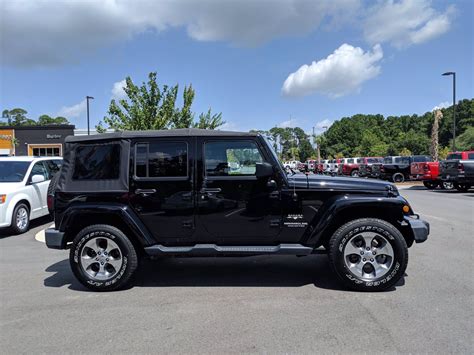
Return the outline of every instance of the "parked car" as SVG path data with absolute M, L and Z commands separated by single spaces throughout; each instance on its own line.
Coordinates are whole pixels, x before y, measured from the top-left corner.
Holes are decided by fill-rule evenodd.
M 381 168 L 381 178 L 395 182 L 400 183 L 410 179 L 410 171 L 411 163 L 415 162 L 419 163 L 432 161 L 432 158 L 430 156 L 422 155 L 416 155 L 410 156 L 398 157 L 394 158 L 392 164 L 383 164 Z
M 377 164 L 382 164 L 383 162 L 383 158 L 381 157 L 363 157 L 365 158 L 360 158 L 359 169 L 359 174 L 357 174 L 361 177 L 379 177 L 372 173 L 372 167 Z
M 361 158 L 344 158 L 339 166 L 338 170 L 338 174 L 341 175 L 349 175 L 353 177 L 358 177 L 359 175 L 359 162 L 363 159 Z
M 331 175 L 337 175 L 338 171 L 338 168 L 341 161 L 341 159 L 331 159 L 333 160 L 329 160 L 328 165 L 327 173 Z
M 8 157 L 0 157 L 0 228 L 10 228 L 13 233 L 18 234 L 26 232 L 29 228 L 30 221 L 48 214 L 47 201 L 47 192 L 51 177 L 60 169 L 62 162 L 62 158 Z
M 307 160 L 306 163 L 307 168 L 309 171 L 316 172 L 317 168 L 317 161 L 315 160 Z
M 408 247 L 426 240 L 429 233 L 429 223 L 420 220 L 392 183 L 344 178 L 335 179 L 313 174 L 288 174 L 278 159 L 271 145 L 260 134 L 191 129 L 116 133 L 66 138 L 64 162 L 54 194 L 54 211 L 55 227 L 45 230 L 46 246 L 55 249 L 69 249 L 70 266 L 77 279 L 88 288 L 100 291 L 114 290 L 125 286 L 135 272 L 140 258 L 149 256 L 212 256 L 287 255 L 303 256 L 318 253 L 328 253 L 330 262 L 336 274 L 346 286 L 357 290 L 374 291 L 390 288 L 404 275 L 408 260 Z M 240 171 L 229 171 L 229 158 L 239 161 Z
M 456 152 L 448 154 L 447 160 L 440 162 L 440 170 L 441 180 L 444 182 L 449 182 L 453 183 L 454 187 L 460 191 L 468 191 L 474 184 L 474 151 L 466 151 L 462 152 Z
M 330 172 L 330 160 L 329 160 L 325 159 L 327 160 L 322 160 L 322 173 L 325 174 L 329 174 Z
M 410 179 L 413 180 L 422 181 L 424 186 L 429 189 L 434 189 L 438 187 L 449 190 L 453 188 L 454 186 L 452 182 L 443 182 L 439 174 L 439 170 L 440 162 L 436 161 L 430 161 L 428 162 L 412 162 L 410 166 Z M 448 157 L 453 154 L 449 152 Z
M 288 161 L 283 163 L 285 168 L 290 169 L 292 169 L 297 170 L 300 163 L 299 161 Z

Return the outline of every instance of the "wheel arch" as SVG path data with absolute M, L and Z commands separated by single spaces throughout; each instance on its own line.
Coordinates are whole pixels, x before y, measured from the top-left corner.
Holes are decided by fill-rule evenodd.
M 6 220 L 11 222 L 13 216 L 13 212 L 16 207 L 19 203 L 25 203 L 28 208 L 28 209 L 30 216 L 30 220 L 31 218 L 31 214 L 32 210 L 31 203 L 27 195 L 23 193 L 21 193 L 14 196 L 14 197 L 9 203 L 6 213 Z
M 414 240 L 413 232 L 410 227 L 403 224 L 403 213 L 402 208 L 405 203 L 403 200 L 396 198 L 375 198 L 357 197 L 353 198 L 349 197 L 346 198 L 342 197 L 331 203 L 331 205 L 326 207 L 323 205 L 322 211 L 316 216 L 317 222 L 312 224 L 312 232 L 306 240 L 306 244 L 317 247 L 321 246 L 327 246 L 330 238 L 340 226 L 352 220 L 364 218 L 374 218 L 383 220 L 391 224 L 400 231 L 409 247 L 413 244 Z
M 59 230 L 65 233 L 65 244 L 71 242 L 80 231 L 88 226 L 98 224 L 104 224 L 113 226 L 119 229 L 130 239 L 136 250 L 141 252 L 145 246 L 154 244 L 153 238 L 147 229 L 138 218 L 134 212 L 128 207 L 124 205 L 82 205 L 68 208 L 64 213 L 61 221 L 59 225 Z

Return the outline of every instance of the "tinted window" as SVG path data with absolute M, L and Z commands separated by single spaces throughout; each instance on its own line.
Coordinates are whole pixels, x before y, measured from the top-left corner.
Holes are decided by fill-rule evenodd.
M 13 161 L 0 161 L 0 182 L 21 182 L 24 178 L 29 166 L 30 166 L 30 162 Z
M 75 180 L 92 180 L 115 179 L 119 179 L 120 159 L 120 144 L 109 144 L 107 145 L 86 145 L 77 147 L 75 151 L 74 170 L 72 178 Z
M 347 164 L 353 164 L 354 163 L 354 159 L 347 159 Z
M 368 158 L 367 161 L 367 163 L 373 164 L 376 163 L 382 163 L 383 161 L 383 159 L 381 158 Z
M 410 164 L 410 158 L 408 157 L 396 157 L 394 160 L 396 164 Z
M 468 160 L 473 160 L 474 158 L 474 153 L 469 153 L 468 156 Z
M 62 160 L 49 160 L 44 162 L 45 163 L 47 167 L 49 172 L 50 178 L 56 174 L 59 171 L 62 164 Z
M 431 158 L 427 156 L 414 156 L 413 161 L 416 162 L 426 162 L 431 161 Z
M 146 177 L 150 178 L 161 177 L 187 177 L 187 144 L 184 142 L 151 142 L 149 143 L 139 143 L 136 147 L 136 168 L 135 173 L 137 177 Z
M 386 164 L 391 164 L 392 162 L 392 157 L 386 157 L 383 159 L 383 163 Z
M 460 153 L 450 153 L 452 154 L 448 154 L 447 159 L 448 160 L 458 159 L 462 159 L 462 154 Z
M 205 144 L 205 171 L 208 176 L 231 176 L 235 175 L 240 176 L 248 176 L 255 175 L 256 169 L 256 163 L 264 161 L 256 145 L 253 141 L 226 141 L 224 142 L 209 142 Z

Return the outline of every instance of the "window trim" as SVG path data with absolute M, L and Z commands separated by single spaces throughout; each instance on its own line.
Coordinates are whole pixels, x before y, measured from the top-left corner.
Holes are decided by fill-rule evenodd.
M 186 140 L 150 140 L 148 141 L 138 141 L 134 142 L 133 155 L 133 174 L 132 179 L 135 181 L 185 181 L 189 180 L 189 166 L 190 156 L 189 145 Z M 149 175 L 148 156 L 149 158 L 149 143 L 184 143 L 186 147 L 186 176 L 177 176 L 147 177 L 141 177 L 137 176 L 137 150 L 139 144 L 147 144 L 147 154 L 146 158 L 147 162 L 147 175 Z
M 239 175 L 217 176 L 211 176 L 207 174 L 206 167 L 206 158 L 205 154 L 206 150 L 206 145 L 209 143 L 230 142 L 229 141 L 235 142 L 239 141 L 240 142 L 250 142 L 254 143 L 258 150 L 262 158 L 262 162 L 267 162 L 268 160 L 266 155 L 259 143 L 256 139 L 251 139 L 245 138 L 247 139 L 217 139 L 205 140 L 202 145 L 202 149 L 203 179 L 208 181 L 219 180 L 241 180 L 256 181 L 257 179 L 256 175 Z

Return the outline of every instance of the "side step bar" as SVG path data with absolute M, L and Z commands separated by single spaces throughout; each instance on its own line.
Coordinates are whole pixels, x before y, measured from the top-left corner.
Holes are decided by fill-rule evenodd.
M 282 244 L 274 246 L 221 246 L 214 244 L 197 244 L 193 246 L 179 246 L 171 247 L 160 245 L 154 245 L 145 248 L 145 252 L 150 256 L 167 255 L 193 255 L 202 256 L 225 255 L 259 255 L 263 254 L 284 255 L 308 255 L 313 253 L 315 249 L 299 244 Z

